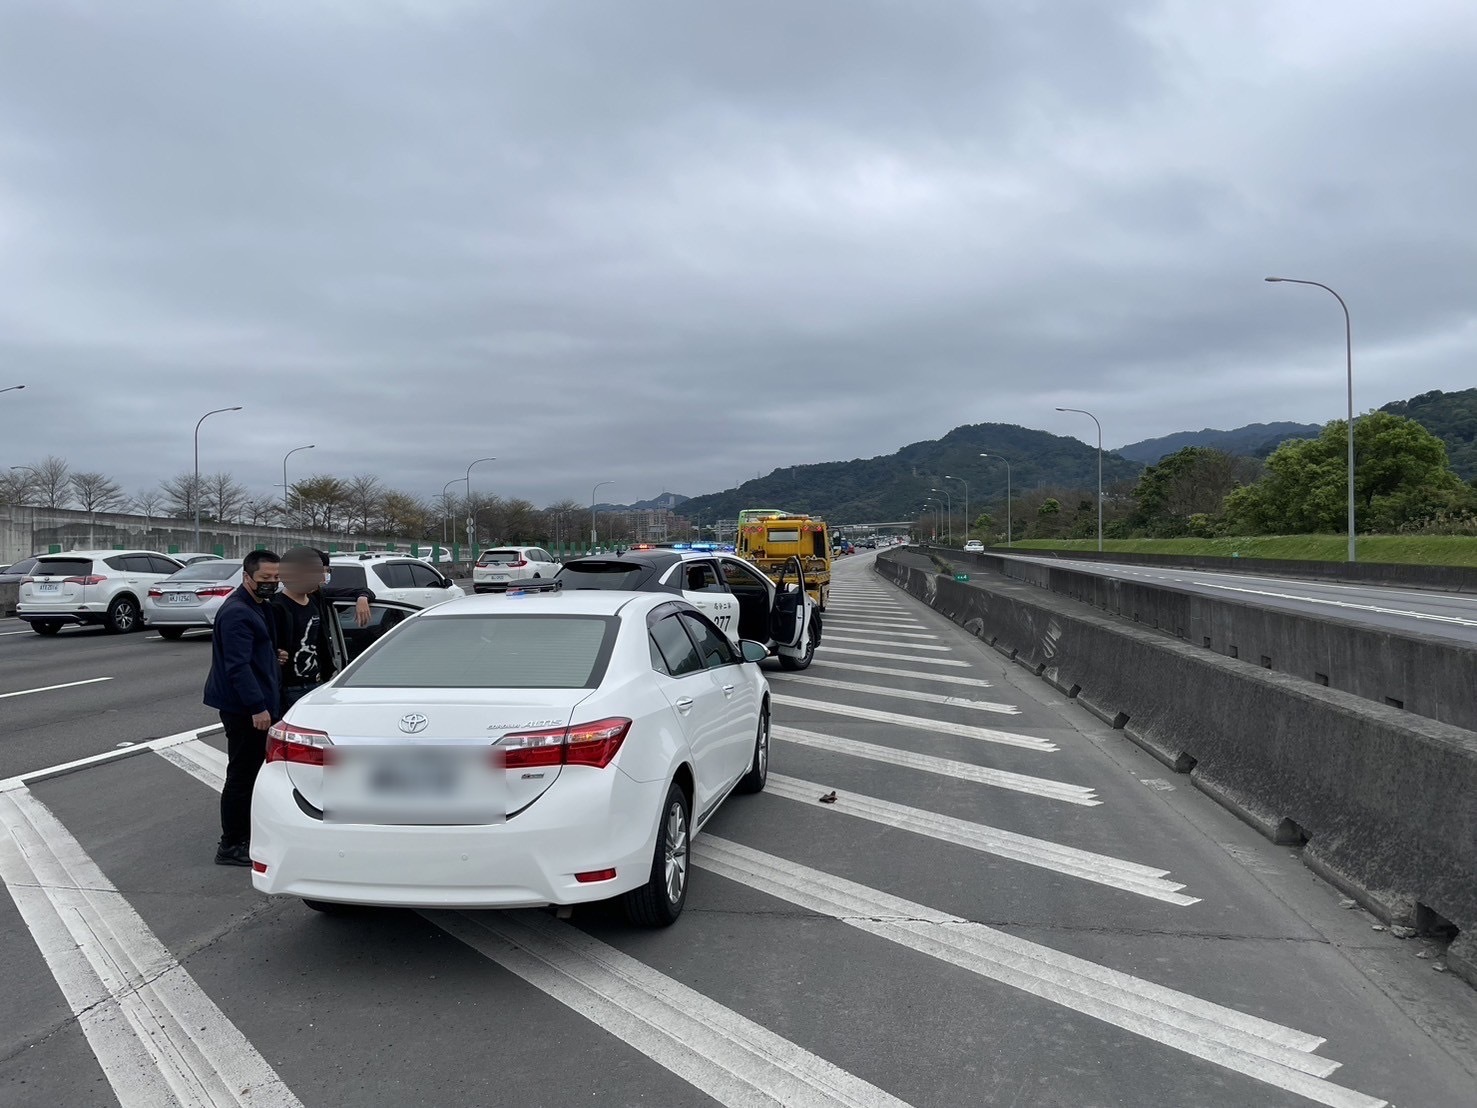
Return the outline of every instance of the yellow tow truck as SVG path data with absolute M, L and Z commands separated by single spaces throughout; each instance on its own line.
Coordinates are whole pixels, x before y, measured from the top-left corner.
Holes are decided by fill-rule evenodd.
M 746 509 L 739 513 L 736 553 L 753 564 L 777 583 L 792 559 L 798 557 L 803 567 L 806 591 L 823 612 L 828 604 L 832 565 L 832 549 L 825 521 L 805 514 L 779 509 Z

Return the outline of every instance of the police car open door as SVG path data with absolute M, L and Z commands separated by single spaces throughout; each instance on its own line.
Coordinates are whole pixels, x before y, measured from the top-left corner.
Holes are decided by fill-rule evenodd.
M 805 641 L 806 627 L 806 596 L 803 564 L 798 556 L 792 556 L 781 570 L 776 581 L 770 620 L 770 632 L 776 646 L 798 648 Z

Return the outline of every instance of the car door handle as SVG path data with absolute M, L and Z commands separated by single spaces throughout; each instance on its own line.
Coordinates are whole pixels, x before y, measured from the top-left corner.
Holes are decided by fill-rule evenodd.
M 725 696 L 730 697 L 732 696 L 735 690 L 735 685 L 730 684 L 722 686 Z
M 692 698 L 683 696 L 679 698 L 675 701 L 675 705 L 678 711 L 685 714 L 690 711 L 693 706 L 694 702 Z

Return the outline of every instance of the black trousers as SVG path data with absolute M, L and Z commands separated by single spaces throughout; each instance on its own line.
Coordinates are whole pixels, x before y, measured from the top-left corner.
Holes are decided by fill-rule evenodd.
M 250 837 L 250 807 L 254 783 L 265 758 L 266 732 L 255 728 L 251 716 L 222 712 L 220 716 L 227 738 L 228 763 L 220 802 L 222 833 L 222 843 L 227 845 L 248 844 Z

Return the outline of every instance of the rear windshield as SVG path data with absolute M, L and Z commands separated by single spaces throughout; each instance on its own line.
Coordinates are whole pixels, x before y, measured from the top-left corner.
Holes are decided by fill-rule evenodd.
M 367 581 L 364 567 L 360 565 L 340 565 L 334 564 L 329 567 L 329 587 L 336 589 L 340 588 L 367 589 Z
M 66 577 L 91 575 L 93 567 L 93 560 L 88 558 L 43 558 L 38 560 L 32 573 L 37 576 L 57 576 Z
M 597 688 L 603 677 L 619 623 L 618 617 L 550 615 L 465 615 L 413 619 L 374 646 L 342 679 L 340 688 L 479 688 L 566 689 Z
M 566 565 L 555 577 L 568 589 L 634 590 L 646 567 L 642 565 L 619 561 L 582 561 Z
M 510 564 L 521 559 L 523 555 L 517 550 L 492 550 L 483 552 L 479 557 L 478 562 L 483 565 L 496 564 Z
M 226 580 L 241 572 L 241 565 L 235 561 L 208 560 L 188 566 L 172 575 L 168 581 L 219 581 Z

